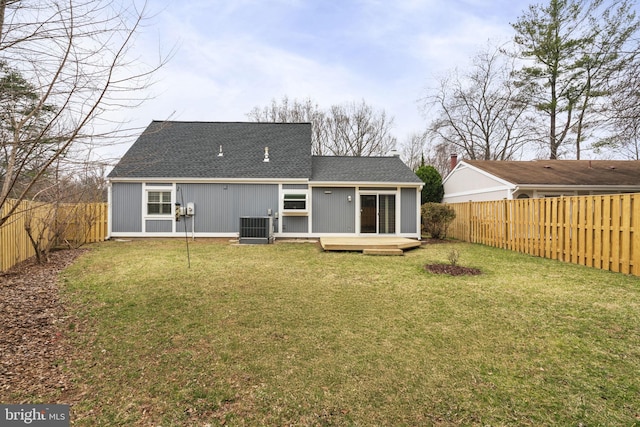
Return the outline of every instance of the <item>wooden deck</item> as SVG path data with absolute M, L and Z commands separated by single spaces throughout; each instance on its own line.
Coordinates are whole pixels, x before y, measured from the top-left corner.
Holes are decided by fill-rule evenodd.
M 366 254 L 375 255 L 402 255 L 404 250 L 415 248 L 421 245 L 420 241 L 413 239 L 397 237 L 322 237 L 320 241 L 322 248 L 326 251 L 361 251 Z

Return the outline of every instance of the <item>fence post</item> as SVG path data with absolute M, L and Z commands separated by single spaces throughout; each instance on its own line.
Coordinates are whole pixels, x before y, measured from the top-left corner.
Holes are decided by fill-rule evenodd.
M 467 210 L 468 214 L 467 215 L 468 220 L 467 231 L 467 237 L 466 241 L 471 243 L 472 235 L 473 222 L 472 211 L 472 203 L 474 203 L 470 201 L 468 202 L 467 203 Z
M 590 267 L 640 276 L 640 193 L 621 195 L 581 196 L 533 199 L 524 202 L 509 200 L 489 202 L 466 202 L 460 205 L 459 212 L 467 212 L 464 224 L 460 224 L 462 239 L 466 235 L 469 242 L 522 251 L 537 256 L 585 265 Z M 501 211 L 499 202 L 503 203 Z M 464 225 L 468 231 L 464 232 Z
M 620 256 L 621 270 L 622 273 L 629 274 L 631 266 L 631 233 L 631 221 L 632 215 L 631 194 L 626 194 L 622 196 L 621 205 L 621 219 L 620 223 L 621 229 L 621 252 Z
M 631 250 L 633 259 L 631 261 L 632 265 L 632 269 L 631 273 L 636 276 L 640 276 L 640 194 L 635 194 L 631 196 L 631 206 L 630 213 L 632 217 L 631 220 L 631 229 L 630 241 L 634 243 Z
M 508 249 L 512 249 L 513 245 L 510 239 L 510 219 L 511 221 L 510 211 L 509 200 L 503 200 L 504 224 L 504 232 L 503 243 L 502 247 Z
M 30 215 L 33 230 L 42 231 L 41 227 L 46 227 L 41 223 L 48 218 L 56 229 L 46 237 L 50 238 L 59 237 L 63 239 L 67 237 L 75 239 L 79 236 L 78 229 L 81 224 L 75 224 L 71 227 L 67 227 L 63 232 L 69 235 L 58 235 L 58 228 L 56 223 L 61 221 L 61 208 L 65 213 L 67 209 L 83 210 L 92 220 L 89 226 L 95 230 L 89 237 L 90 242 L 96 242 L 105 240 L 108 231 L 105 225 L 107 220 L 107 211 L 104 203 L 94 204 L 80 204 L 73 206 L 57 206 L 25 200 L 21 202 L 17 210 L 0 229 L 0 271 L 5 271 L 17 264 L 29 258 L 35 254 L 33 247 L 30 243 L 25 228 L 25 219 Z M 0 211 L 5 212 L 16 200 L 9 199 Z M 95 216 L 96 212 L 101 212 L 100 217 Z M 67 213 L 66 218 L 72 217 L 71 213 Z M 54 219 L 50 214 L 56 214 Z

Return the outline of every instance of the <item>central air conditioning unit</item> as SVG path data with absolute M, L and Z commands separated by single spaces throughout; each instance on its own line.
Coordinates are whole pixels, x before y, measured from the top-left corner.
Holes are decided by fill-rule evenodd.
M 263 217 L 240 217 L 239 238 L 239 243 L 244 244 L 265 244 L 272 243 L 274 239 L 273 234 L 273 222 L 272 217 L 268 216 Z

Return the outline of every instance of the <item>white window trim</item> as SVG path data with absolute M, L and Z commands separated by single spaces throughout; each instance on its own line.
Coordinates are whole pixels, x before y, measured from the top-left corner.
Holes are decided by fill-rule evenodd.
M 361 190 L 359 186 L 356 189 L 356 216 L 355 220 L 357 235 L 362 236 L 391 236 L 400 235 L 401 219 L 402 214 L 401 209 L 402 202 L 401 199 L 401 192 L 399 188 L 386 190 Z M 379 233 L 379 225 L 377 217 L 379 213 L 379 205 L 376 214 L 376 233 L 361 233 L 360 198 L 363 195 L 375 195 L 377 199 L 376 204 L 378 205 L 380 195 L 395 195 L 395 228 L 396 232 L 392 234 L 383 233 Z M 418 197 L 422 193 L 418 190 Z
M 161 186 L 145 185 L 143 189 L 143 205 L 142 207 L 143 221 L 148 220 L 162 220 L 173 219 L 175 218 L 174 214 L 175 198 L 175 186 Z M 170 193 L 171 201 L 171 212 L 168 214 L 148 214 L 148 196 L 150 192 L 166 192 Z
M 310 189 L 282 189 L 281 203 L 280 207 L 280 211 L 283 216 L 308 216 L 310 211 Z M 286 195 L 305 195 L 305 209 L 285 209 L 284 204 Z

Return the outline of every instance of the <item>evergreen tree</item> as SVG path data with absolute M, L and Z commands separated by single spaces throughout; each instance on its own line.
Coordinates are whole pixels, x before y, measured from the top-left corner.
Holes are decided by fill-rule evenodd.
M 5 62 L 0 62 L 0 186 L 2 194 L 7 194 L 13 197 L 17 197 L 29 183 L 32 178 L 49 158 L 51 151 L 56 149 L 56 141 L 48 136 L 49 129 L 48 124 L 56 110 L 52 105 L 39 103 L 40 99 L 35 86 L 26 80 L 20 72 L 7 66 Z
M 617 76 L 629 65 L 638 52 L 636 38 L 640 24 L 633 9 L 633 3 L 625 0 L 606 3 L 602 0 L 549 0 L 548 5 L 533 5 L 512 25 L 516 33 L 515 40 L 520 49 L 520 57 L 526 61 L 518 75 L 520 87 L 528 87 L 532 103 L 538 111 L 547 115 L 549 120 L 548 136 L 548 150 L 550 159 L 556 159 L 573 143 L 577 160 L 578 159 L 589 128 L 598 124 L 599 109 L 608 108 L 604 98 L 610 95 L 611 83 L 616 81 Z
M 422 190 L 421 197 L 421 204 L 432 202 L 437 203 L 441 203 L 444 193 L 442 182 L 442 177 L 435 167 L 423 165 L 416 170 L 416 174 L 425 184 Z

